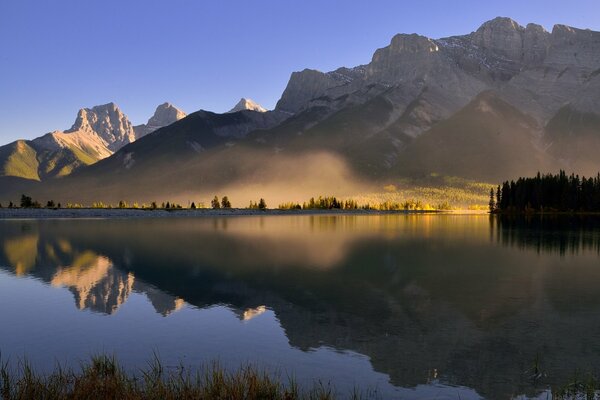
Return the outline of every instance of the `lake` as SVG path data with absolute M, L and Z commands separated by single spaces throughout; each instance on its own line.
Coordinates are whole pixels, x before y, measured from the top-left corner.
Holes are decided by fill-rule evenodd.
M 51 371 L 57 363 L 74 366 L 98 353 L 112 354 L 134 372 L 157 354 L 169 369 L 181 364 L 193 366 L 216 361 L 231 370 L 250 363 L 286 377 L 292 375 L 304 386 L 319 380 L 332 383 L 342 397 L 356 387 L 376 391 L 383 398 L 475 399 L 479 398 L 546 397 L 549 385 L 566 383 L 576 371 L 600 371 L 600 220 L 590 217 L 501 218 L 484 215 L 348 215 L 252 216 L 150 219 L 0 220 L 0 351 L 4 362 L 26 358 L 40 371 Z M 534 380 L 535 370 L 543 376 Z

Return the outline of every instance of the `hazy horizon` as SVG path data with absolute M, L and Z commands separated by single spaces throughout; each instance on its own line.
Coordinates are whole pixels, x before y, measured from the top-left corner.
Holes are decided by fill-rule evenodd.
M 121 4 L 113 1 L 93 4 L 68 1 L 57 4 L 40 4 L 30 1 L 0 3 L 0 42 L 4 50 L 0 56 L 5 69 L 0 79 L 3 95 L 0 101 L 0 144 L 19 139 L 31 139 L 50 131 L 70 128 L 79 109 L 115 101 L 134 124 L 145 123 L 157 105 L 167 101 L 189 113 L 202 109 L 218 112 L 228 111 L 242 97 L 251 98 L 268 109 L 275 106 L 292 72 L 308 68 L 328 71 L 341 66 L 353 66 L 368 63 L 376 49 L 387 45 L 395 33 L 416 33 L 434 38 L 469 33 L 496 16 L 508 16 L 523 25 L 534 21 L 549 30 L 557 23 L 600 31 L 600 24 L 594 16 L 600 11 L 600 5 L 593 1 L 580 1 L 573 3 L 532 1 L 527 3 L 506 0 L 503 4 L 480 4 L 470 0 L 451 5 L 441 1 L 428 1 L 409 5 L 399 2 L 379 2 L 377 7 L 360 3 L 330 2 L 326 4 L 311 2 L 298 5 L 268 1 L 257 4 L 198 4 L 183 1 Z

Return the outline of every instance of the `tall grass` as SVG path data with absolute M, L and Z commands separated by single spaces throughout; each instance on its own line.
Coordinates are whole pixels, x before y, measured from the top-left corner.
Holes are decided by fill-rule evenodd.
M 232 373 L 214 363 L 192 371 L 182 366 L 166 372 L 157 356 L 136 374 L 127 373 L 112 356 L 94 356 L 77 370 L 57 366 L 53 372 L 45 375 L 36 373 L 27 361 L 20 361 L 12 369 L 7 362 L 0 362 L 0 398 L 4 400 L 38 399 L 49 400 L 97 400 L 114 399 L 133 400 L 142 399 L 149 400 L 226 399 L 230 400 L 275 399 L 290 400 L 303 399 L 314 400 L 335 398 L 335 392 L 332 386 L 318 381 L 314 384 L 312 389 L 301 390 L 294 378 L 288 378 L 285 383 L 276 377 L 250 366 L 242 367 Z M 364 397 L 360 391 L 354 390 L 343 398 L 359 399 Z M 376 397 L 376 392 L 369 392 L 366 396 L 370 398 Z

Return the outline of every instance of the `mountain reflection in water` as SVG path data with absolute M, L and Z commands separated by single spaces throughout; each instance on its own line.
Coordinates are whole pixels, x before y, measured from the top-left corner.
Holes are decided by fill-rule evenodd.
M 505 218 L 482 216 L 403 215 L 343 216 L 278 216 L 187 219 L 0 221 L 0 267 L 17 276 L 30 276 L 56 287 L 64 287 L 74 294 L 76 308 L 113 316 L 134 293 L 144 295 L 157 313 L 165 317 L 187 306 L 203 310 L 225 304 L 242 321 L 250 322 L 272 311 L 291 346 L 309 353 L 325 347 L 367 356 L 374 370 L 387 376 L 394 386 L 411 388 L 440 382 L 474 389 L 480 395 L 492 398 L 540 394 L 546 383 L 532 381 L 527 372 L 538 358 L 550 382 L 564 382 L 576 369 L 600 367 L 600 291 L 596 290 L 600 279 L 600 225 L 596 218 Z M 228 346 L 227 340 L 207 336 L 198 340 L 215 340 L 212 347 Z

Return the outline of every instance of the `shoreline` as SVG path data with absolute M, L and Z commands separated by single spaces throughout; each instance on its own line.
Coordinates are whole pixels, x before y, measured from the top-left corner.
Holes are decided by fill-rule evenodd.
M 265 210 L 243 209 L 232 208 L 227 210 L 219 209 L 176 209 L 167 211 L 163 209 L 110 209 L 76 208 L 71 209 L 63 208 L 59 209 L 3 208 L 0 211 L 0 220 L 13 219 L 127 219 L 150 218 L 192 218 L 246 216 L 290 216 L 313 215 L 436 215 L 463 214 L 481 214 L 481 212 L 472 212 L 461 210 L 444 211 L 440 210 L 365 210 L 361 209 L 351 210 L 327 209 L 291 210 L 269 209 Z

